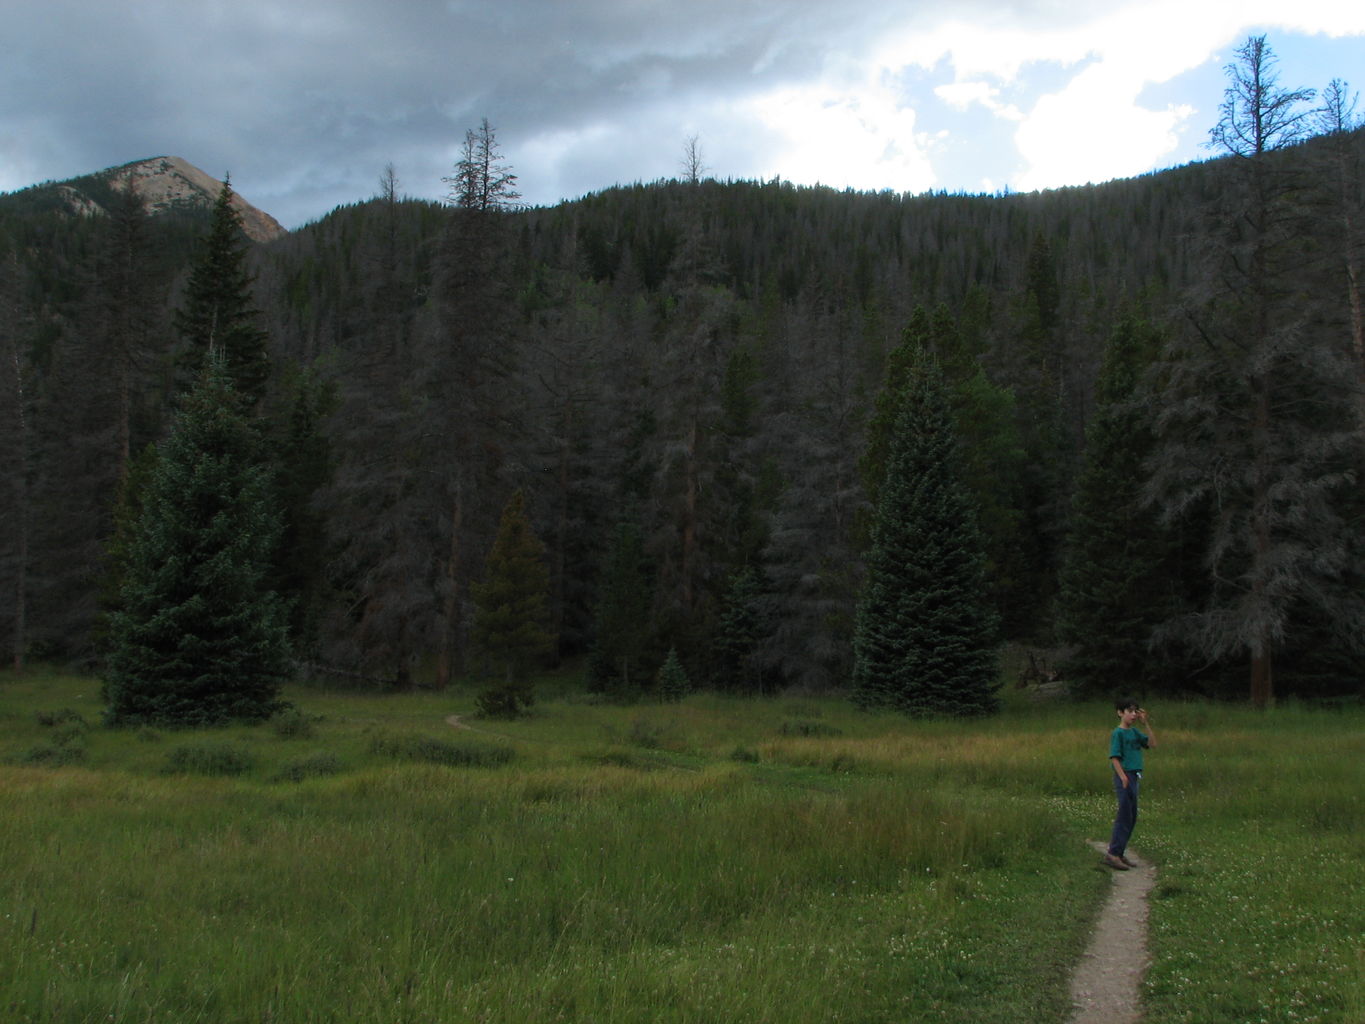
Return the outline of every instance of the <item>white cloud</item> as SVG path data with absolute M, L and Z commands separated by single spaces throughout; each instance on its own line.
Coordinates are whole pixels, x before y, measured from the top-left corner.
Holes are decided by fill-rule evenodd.
M 776 174 L 794 181 L 869 190 L 888 188 L 904 192 L 921 192 L 933 186 L 937 181 L 926 151 L 929 140 L 915 130 L 916 114 L 912 108 L 899 106 L 890 90 L 870 85 L 859 90 L 842 89 L 835 91 L 819 85 L 781 89 L 756 97 L 746 104 L 749 112 L 778 140 L 778 150 L 769 155 L 770 169 L 764 176 Z
M 1143 83 L 1121 75 L 1103 64 L 1083 70 L 1063 91 L 1042 97 L 1021 123 L 1014 140 L 1027 167 L 1015 186 L 1026 190 L 1103 181 L 1144 172 L 1162 161 L 1179 143 L 1179 130 L 1195 111 L 1188 104 L 1157 111 L 1141 108 L 1135 100 Z
M 1338 36 L 1365 33 L 1365 4 L 1345 4 L 1337 0 L 1305 0 L 1289 9 L 1271 0 L 1158 0 L 1154 2 L 1096 5 L 1060 5 L 1052 9 L 1054 24 L 1039 24 L 1004 8 L 972 22 L 955 21 L 887 37 L 875 57 L 883 66 L 933 68 L 946 58 L 955 73 L 955 81 L 935 87 L 935 95 L 958 111 L 977 104 L 1001 117 L 1020 122 L 1013 138 L 1023 166 L 1012 185 L 1026 189 L 1099 181 L 1143 172 L 1161 164 L 1175 151 L 1196 110 L 1186 103 L 1154 110 L 1139 103 L 1147 86 L 1164 83 L 1218 58 L 1220 51 L 1259 27 Z M 1026 69 L 1044 64 L 1077 70 L 1056 91 L 1007 104 L 1002 98 L 1011 86 L 1017 90 Z
M 1212 118 L 1217 94 L 1173 101 L 1144 99 L 1210 77 L 1249 31 L 1266 31 L 1272 38 L 1365 36 L 1365 3 L 1328 0 L 995 0 L 836 5 L 824 0 L 704 0 L 689 6 L 658 0 L 452 0 L 408 4 L 374 0 L 240 0 L 234 5 L 139 0 L 134 12 L 85 0 L 6 0 L 7 27 L 24 42 L 0 70 L 0 189 L 171 151 L 234 180 L 289 224 L 371 192 L 381 167 L 393 160 L 413 194 L 438 196 L 463 130 L 489 116 L 531 202 L 549 202 L 613 184 L 678 174 L 681 139 L 699 132 L 713 173 L 723 177 L 782 177 L 867 189 L 983 186 L 1044 187 L 1141 172 L 1171 162 Z M 1349 65 L 1323 71 L 1355 77 Z
M 934 93 L 952 108 L 963 112 L 974 104 L 978 104 L 1000 117 L 1010 120 L 1022 120 L 1024 116 L 1015 105 L 1001 102 L 999 89 L 985 81 L 959 81 L 935 87 Z

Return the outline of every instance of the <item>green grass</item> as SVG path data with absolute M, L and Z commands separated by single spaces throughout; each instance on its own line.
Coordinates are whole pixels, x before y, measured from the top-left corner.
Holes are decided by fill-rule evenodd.
M 1144 847 L 1162 866 L 1152 914 L 1155 963 L 1148 985 L 1149 1021 L 1230 1022 L 1365 1021 L 1365 900 L 1361 897 L 1365 855 L 1365 757 L 1365 714 L 1286 708 L 1268 714 L 1195 707 L 1185 728 L 1177 727 L 1153 760 L 1161 769 L 1150 776 L 1152 813 L 1139 825 Z
M 570 689 L 542 698 L 533 717 L 505 723 L 473 719 L 473 690 L 394 697 L 291 690 L 299 713 L 271 724 L 197 732 L 104 729 L 93 680 L 37 673 L 0 680 L 0 1019 L 22 1022 L 704 1022 L 1061 1021 L 1067 1014 L 1066 982 L 1109 884 L 1083 840 L 1105 835 L 1112 810 L 1103 749 L 1112 713 L 1101 706 L 1037 708 L 1018 704 L 988 721 L 917 723 L 820 699 L 753 701 L 696 694 L 679 704 L 614 707 L 584 701 Z M 1263 716 L 1208 704 L 1162 708 L 1135 846 L 1162 866 L 1153 906 L 1148 1022 L 1363 1020 L 1360 795 L 1362 713 L 1283 710 Z M 479 732 L 451 728 L 452 713 Z

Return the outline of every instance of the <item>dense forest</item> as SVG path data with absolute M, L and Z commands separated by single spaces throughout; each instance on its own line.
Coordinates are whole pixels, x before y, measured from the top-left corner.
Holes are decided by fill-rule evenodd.
M 128 533 L 158 485 L 157 445 L 203 396 L 190 382 L 216 350 L 256 431 L 278 529 L 261 532 L 262 576 L 287 624 L 293 670 L 375 688 L 442 687 L 457 675 L 517 676 L 525 662 L 582 664 L 588 687 L 622 700 L 656 688 L 664 661 L 694 684 L 749 693 L 851 687 L 859 604 L 906 389 L 932 366 L 956 442 L 955 471 L 981 553 L 980 587 L 995 639 L 1040 647 L 1078 692 L 1192 692 L 1253 698 L 1361 695 L 1362 464 L 1365 460 L 1365 343 L 1361 332 L 1363 132 L 1340 82 L 1318 97 L 1232 76 L 1212 160 L 1129 180 L 1028 195 L 869 194 L 767 181 L 677 180 L 617 187 L 551 208 L 524 209 L 489 125 L 471 131 L 446 204 L 408 200 L 388 168 L 375 195 L 267 244 L 247 243 L 220 206 L 155 215 L 98 176 L 0 197 L 0 644 L 11 660 L 60 659 L 103 669 L 140 550 Z M 198 324 L 214 268 L 235 304 L 236 334 Z M 488 612 L 490 593 L 539 589 L 513 624 Z M 96 191 L 106 216 L 74 214 L 62 190 Z M 1254 69 L 1250 40 L 1237 70 Z

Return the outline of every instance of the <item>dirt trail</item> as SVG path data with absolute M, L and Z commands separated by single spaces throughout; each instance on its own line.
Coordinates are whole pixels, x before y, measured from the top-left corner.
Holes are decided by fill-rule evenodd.
M 1073 1011 L 1068 1024 L 1136 1024 L 1141 1018 L 1140 986 L 1149 961 L 1147 940 L 1148 896 L 1156 882 L 1156 868 L 1129 851 L 1129 856 L 1140 866 L 1127 871 L 1110 871 L 1113 875 L 1110 894 L 1092 935 L 1090 944 L 1074 972 L 1071 988 Z M 1104 843 L 1091 842 L 1092 846 L 1102 855 L 1107 851 Z

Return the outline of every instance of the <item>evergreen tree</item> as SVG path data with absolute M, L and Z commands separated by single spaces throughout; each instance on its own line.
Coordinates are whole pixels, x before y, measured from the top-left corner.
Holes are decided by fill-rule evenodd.
M 729 586 L 723 598 L 713 643 L 719 662 L 721 685 L 734 690 L 761 691 L 763 687 L 761 668 L 755 655 L 760 641 L 766 631 L 763 620 L 764 586 L 760 573 L 749 565 L 731 575 Z
M 176 312 L 175 323 L 188 349 L 183 358 L 192 380 L 213 350 L 221 352 L 227 373 L 239 395 L 251 407 L 263 397 L 270 371 L 266 332 L 261 328 L 252 296 L 253 277 L 248 264 L 248 246 L 229 181 L 225 180 L 215 203 L 211 223 L 194 262 L 180 309 Z
M 449 182 L 452 209 L 440 248 L 434 285 L 437 322 L 421 338 L 413 391 L 419 396 L 420 414 L 410 422 L 422 470 L 419 500 L 430 505 L 422 511 L 436 528 L 439 559 L 436 585 L 441 595 L 437 658 L 437 687 L 445 687 L 461 659 L 470 584 L 477 571 L 471 553 L 482 548 L 498 515 L 492 497 L 502 492 L 501 478 L 509 444 L 523 433 L 522 414 L 527 402 L 516 373 L 522 354 L 514 326 L 510 268 L 511 240 L 507 218 L 517 205 L 516 176 L 502 163 L 494 129 L 484 118 L 479 129 L 467 131 L 462 156 Z
M 100 594 L 92 582 L 99 578 L 113 536 L 115 497 L 124 487 L 133 452 L 160 432 L 165 397 L 157 379 L 164 341 L 165 275 L 158 271 L 148 212 L 138 192 L 126 186 L 112 188 L 109 215 L 101 219 L 89 263 L 91 285 L 84 328 L 68 336 L 44 386 L 43 434 L 35 465 L 40 469 L 34 486 L 45 508 L 35 531 L 36 548 L 45 551 L 42 594 L 47 643 L 71 657 L 91 658 L 100 618 Z
M 1096 395 L 1097 409 L 1087 429 L 1086 449 L 1073 500 L 1071 531 L 1060 578 L 1058 636 L 1073 648 L 1063 668 L 1083 692 L 1136 692 L 1160 687 L 1170 668 L 1152 650 L 1154 628 L 1177 611 L 1178 570 L 1173 535 L 1144 500 L 1143 485 L 1154 444 L 1151 408 L 1134 398 L 1142 373 L 1155 357 L 1159 338 L 1152 326 L 1130 317 L 1120 322 L 1110 340 Z
M 878 507 L 893 440 L 902 409 L 906 385 L 912 373 L 917 354 L 927 348 L 932 329 L 929 315 L 923 306 L 917 306 L 902 333 L 900 343 L 887 357 L 883 383 L 874 403 L 874 408 L 867 425 L 865 449 L 859 461 L 859 470 L 872 512 Z
M 587 679 L 590 690 L 628 698 L 643 689 L 646 675 L 642 663 L 650 647 L 649 630 L 642 625 L 642 617 L 652 601 L 652 584 L 638 528 L 628 522 L 618 527 L 605 569 L 593 627 L 594 637 L 587 664 Z
M 961 487 L 956 442 L 944 387 L 936 366 L 921 353 L 907 377 L 876 514 L 854 640 L 854 702 L 865 708 L 886 707 L 917 715 L 986 713 L 996 709 L 995 617 L 989 606 L 981 543 L 974 512 Z
M 132 562 L 134 542 L 158 457 L 156 445 L 149 443 L 129 459 L 127 470 L 115 493 L 110 534 L 105 545 L 99 595 L 101 617 L 95 628 L 95 640 L 102 650 L 109 650 L 109 617 L 122 607 L 123 588 Z
M 907 381 L 925 352 L 931 354 L 941 368 L 955 432 L 959 440 L 961 484 L 976 510 L 986 556 L 986 569 L 996 609 L 1007 627 L 1006 636 L 1022 635 L 1036 619 L 1036 577 L 1025 553 L 1029 547 L 1022 528 L 1022 481 L 1025 462 L 1013 393 L 990 381 L 949 310 L 941 305 L 931 314 L 917 306 L 901 336 L 901 342 L 887 357 L 885 380 L 868 425 L 866 446 L 859 465 L 871 507 L 868 518 L 875 512 Z
M 96 352 L 89 353 L 86 360 L 99 378 L 96 404 L 109 422 L 105 427 L 112 435 L 108 448 L 115 480 L 122 483 L 135 450 L 133 421 L 137 411 L 140 373 L 145 375 L 164 340 L 164 296 L 157 279 L 145 200 L 129 183 L 116 190 L 103 251 L 97 270 L 100 288 Z
M 526 513 L 523 493 L 518 490 L 509 501 L 503 511 L 496 538 L 487 560 L 484 580 L 473 588 L 475 611 L 471 640 L 476 648 L 501 667 L 506 685 L 510 687 L 521 682 L 536 659 L 545 655 L 551 649 L 553 641 L 546 628 L 549 579 L 544 560 L 544 548 L 534 533 Z
M 161 445 L 130 546 L 119 608 L 110 616 L 110 651 L 104 685 L 108 719 L 116 724 L 202 725 L 267 718 L 279 708 L 279 687 L 288 674 L 286 612 L 266 581 L 279 523 L 267 474 L 259 458 L 260 439 L 218 359 L 213 360 L 187 398 L 170 437 Z
M 663 700 L 670 702 L 681 701 L 691 689 L 690 680 L 678 656 L 676 648 L 670 648 L 669 653 L 659 671 L 657 677 L 658 690 Z
M 758 653 L 762 665 L 788 686 L 814 692 L 845 684 L 851 669 L 851 651 L 861 570 L 857 526 L 864 503 L 857 465 L 866 402 L 855 346 L 845 324 L 814 304 L 795 311 L 786 348 L 791 367 L 771 380 L 768 401 L 778 410 L 769 423 L 769 442 L 777 460 L 783 487 L 771 516 L 769 540 L 763 554 L 764 575 L 770 582 L 763 620 L 769 628 Z
M 1357 443 L 1353 405 L 1343 383 L 1354 375 L 1338 331 L 1324 325 L 1322 303 L 1333 297 L 1313 277 L 1315 223 L 1304 203 L 1306 187 L 1296 167 L 1276 152 L 1302 140 L 1313 92 L 1281 88 L 1265 37 L 1251 37 L 1238 51 L 1213 141 L 1233 158 L 1229 186 L 1218 193 L 1209 212 L 1219 225 L 1200 288 L 1192 296 L 1189 329 L 1174 338 L 1164 361 L 1153 491 L 1172 520 L 1202 506 L 1216 509 L 1204 559 L 1212 583 L 1207 607 L 1172 620 L 1165 631 L 1212 661 L 1247 659 L 1251 703 L 1264 708 L 1275 699 L 1274 662 L 1302 632 L 1305 610 L 1322 619 L 1336 646 L 1358 652 L 1365 632 L 1365 605 L 1353 583 L 1354 536 L 1343 515 L 1351 491 L 1350 464 Z
M 295 369 L 290 375 L 285 388 L 289 402 L 284 422 L 272 431 L 273 462 L 276 467 L 276 485 L 281 515 L 281 537 L 273 571 L 272 585 L 290 607 L 289 630 L 295 652 L 300 657 L 317 652 L 321 607 L 326 587 L 326 534 L 323 514 L 314 499 L 330 481 L 332 470 L 332 445 L 320 425 L 334 403 L 332 391 L 311 374 Z
M 1336 230 L 1327 242 L 1327 249 L 1340 266 L 1340 275 L 1332 285 L 1345 291 L 1349 315 L 1349 348 L 1355 369 L 1355 410 L 1361 442 L 1365 446 L 1365 265 L 1365 167 L 1360 145 L 1355 143 L 1365 122 L 1356 111 L 1358 98 L 1341 79 L 1333 79 L 1322 93 L 1322 104 L 1315 113 L 1314 127 L 1322 136 L 1323 163 L 1320 188 L 1324 191 L 1324 222 L 1335 224 Z
M 28 626 L 30 550 L 33 511 L 30 482 L 33 441 L 27 378 L 29 369 L 21 338 L 20 273 L 15 253 L 0 255 L 0 411 L 0 476 L 5 482 L 0 494 L 0 565 L 7 589 L 0 601 L 0 609 L 9 613 L 10 625 L 6 639 L 14 672 L 23 671 L 28 647 Z

